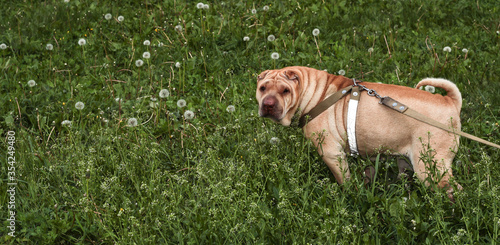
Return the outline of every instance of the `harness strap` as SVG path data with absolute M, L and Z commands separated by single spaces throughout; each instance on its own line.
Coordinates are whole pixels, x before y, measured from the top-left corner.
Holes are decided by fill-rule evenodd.
M 356 138 L 356 119 L 358 104 L 360 97 L 360 89 L 358 86 L 354 87 L 353 87 L 351 91 L 351 95 L 348 106 L 347 119 L 347 134 L 351 155 L 354 156 L 358 155 L 357 143 Z
M 462 136 L 481 143 L 500 149 L 500 145 L 487 141 L 475 136 L 461 131 L 450 127 L 423 115 L 414 110 L 409 108 L 405 105 L 389 97 L 384 97 L 380 99 L 380 103 L 407 116 L 411 117 L 417 120 L 430 125 L 441 129 L 454 134 Z
M 321 102 L 312 109 L 307 113 L 301 116 L 299 120 L 299 127 L 302 128 L 310 121 L 312 120 L 326 110 L 335 103 L 346 95 L 353 87 L 352 85 L 338 91 Z

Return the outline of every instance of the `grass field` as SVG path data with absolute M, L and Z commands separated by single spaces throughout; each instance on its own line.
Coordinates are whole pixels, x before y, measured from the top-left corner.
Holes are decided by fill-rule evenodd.
M 281 126 L 258 116 L 255 97 L 256 77 L 261 71 L 293 65 L 308 66 L 335 74 L 345 72 L 345 76 L 375 82 L 413 86 L 424 77 L 443 77 L 456 83 L 464 96 L 462 115 L 462 130 L 499 144 L 500 96 L 500 7 L 497 1 L 435 0 L 244 1 L 234 0 L 197 3 L 173 0 L 115 1 L 51 0 L 2 1 L 0 18 L 0 133 L 1 137 L 0 208 L 0 244 L 352 244 L 498 244 L 500 230 L 500 155 L 498 150 L 463 138 L 453 165 L 455 180 L 465 188 L 455 195 L 456 203 L 452 204 L 444 191 L 427 188 L 422 183 L 396 179 L 397 169 L 395 161 L 370 161 L 359 158 L 349 158 L 353 178 L 340 187 L 311 144 L 299 129 Z M 365 188 L 362 172 L 366 165 L 377 165 L 377 181 Z M 279 59 L 270 58 L 275 51 Z M 319 35 L 312 35 L 317 27 Z

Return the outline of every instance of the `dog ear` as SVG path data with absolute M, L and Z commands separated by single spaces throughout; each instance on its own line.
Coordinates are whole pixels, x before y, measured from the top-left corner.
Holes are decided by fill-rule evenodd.
M 285 77 L 289 79 L 290 80 L 296 80 L 297 82 L 299 81 L 299 77 L 297 73 L 295 71 L 291 70 L 288 70 L 284 72 Z
M 259 81 L 263 79 L 267 74 L 269 71 L 270 70 L 265 70 L 267 71 L 263 71 L 259 76 L 258 74 L 257 80 Z

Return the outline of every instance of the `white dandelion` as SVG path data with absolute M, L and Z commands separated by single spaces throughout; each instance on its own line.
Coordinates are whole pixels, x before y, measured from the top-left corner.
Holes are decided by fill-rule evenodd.
M 315 28 L 312 32 L 313 36 L 318 36 L 320 34 L 320 30 L 317 28 Z
M 37 85 L 37 83 L 33 80 L 29 80 L 28 83 L 29 87 L 33 87 Z
M 271 58 L 277 60 L 275 59 L 279 59 L 280 55 L 278 54 L 280 53 L 274 52 L 271 54 Z
M 265 5 L 263 8 L 264 11 L 268 11 L 269 10 L 269 6 Z
M 79 38 L 78 44 L 81 46 L 86 45 L 86 40 L 82 38 L 80 40 Z
M 181 32 L 183 29 L 184 28 L 180 25 L 176 25 L 175 28 L 175 30 Z
M 118 16 L 117 20 L 120 22 L 124 21 L 124 17 L 122 16 Z
M 448 46 L 447 46 L 443 48 L 443 51 L 446 52 L 451 52 L 452 51 L 450 47 Z
M 138 122 L 136 118 L 129 118 L 127 122 L 127 125 L 130 127 L 134 127 L 138 125 Z
M 235 111 L 235 106 L 233 105 L 229 105 L 228 107 L 227 105 L 226 111 L 230 113 L 231 113 Z
M 195 115 L 193 111 L 189 110 L 186 110 L 184 113 L 184 117 L 186 120 L 190 120 L 194 118 Z
M 204 4 L 200 2 L 200 4 L 199 2 L 196 6 L 198 9 L 202 9 L 204 6 Z
M 271 36 L 270 34 L 267 38 L 268 41 L 275 41 L 276 37 L 275 36 L 271 34 Z
M 373 47 L 370 47 L 368 50 L 369 53 L 372 53 L 374 51 Z
M 61 122 L 62 127 L 63 126 L 66 126 L 71 127 L 72 121 L 68 120 L 65 120 Z
M 151 46 L 149 45 L 151 44 L 149 40 L 145 40 L 143 43 L 143 45 L 147 46 Z
M 4 50 L 7 49 L 7 45 L 5 43 L 1 43 L 3 44 L 0 44 L 0 49 Z
M 161 98 L 167 98 L 170 94 L 168 90 L 166 89 L 162 89 L 161 91 L 160 89 L 159 96 Z
M 270 143 L 275 145 L 279 143 L 280 141 L 281 140 L 277 137 L 273 137 L 270 139 Z
M 69 0 L 64 0 L 65 3 L 69 3 L 71 1 Z
M 342 69 L 338 71 L 338 74 L 342 76 L 344 76 L 346 72 L 344 72 L 346 71 Z
M 148 53 L 147 51 L 143 53 L 142 57 L 146 59 L 149 59 L 151 55 L 149 51 Z
M 208 9 L 211 7 L 207 4 L 204 4 L 203 7 L 203 9 Z
M 75 108 L 79 110 L 85 109 L 84 108 L 85 106 L 83 102 L 78 102 L 75 104 Z
M 122 102 L 122 99 L 118 97 L 114 99 L 116 100 L 115 101 L 119 103 Z
M 435 87 L 430 85 L 427 85 L 425 88 L 426 91 L 431 93 L 435 93 Z
M 257 10 L 256 9 L 252 9 L 251 12 L 252 14 L 256 14 L 257 12 Z
M 136 60 L 135 64 L 137 67 L 141 67 L 144 63 L 141 59 L 137 59 L 139 60 Z
M 463 49 L 462 50 L 463 53 L 468 53 L 468 49 L 465 48 Z
M 180 68 L 181 67 L 181 63 L 180 62 L 176 62 L 175 65 L 175 67 Z
M 245 36 L 243 39 L 243 41 L 247 42 L 251 39 L 247 36 Z
M 50 51 L 51 50 L 53 50 L 53 45 L 49 43 L 49 44 L 46 45 L 46 49 Z
M 106 20 L 111 20 L 112 19 L 112 15 L 110 13 L 106 13 L 108 14 L 104 14 L 106 15 L 104 16 Z
M 180 109 L 181 108 L 185 107 L 187 103 L 186 102 L 184 99 L 181 99 L 177 101 L 177 105 Z

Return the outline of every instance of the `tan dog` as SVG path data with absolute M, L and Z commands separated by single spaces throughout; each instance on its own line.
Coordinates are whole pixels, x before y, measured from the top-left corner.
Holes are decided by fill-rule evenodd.
M 409 159 L 416 175 L 419 179 L 428 185 L 427 178 L 431 177 L 433 181 L 437 182 L 439 187 L 447 189 L 451 200 L 453 190 L 448 183 L 452 175 L 451 164 L 459 144 L 459 137 L 401 114 L 378 103 L 378 99 L 368 96 L 367 92 L 362 90 L 356 118 L 356 136 L 359 154 L 363 156 L 375 155 L 383 150 L 389 150 L 394 156 L 404 156 Z M 329 96 L 341 89 L 353 84 L 353 80 L 342 76 L 335 76 L 326 72 L 306 67 L 289 67 L 277 70 L 270 70 L 262 72 L 258 78 L 256 97 L 259 103 L 259 116 L 267 117 L 286 126 L 290 126 L 293 115 L 297 112 L 301 115 L 307 113 L 319 103 Z M 419 82 L 416 89 L 402 86 L 362 82 L 361 84 L 383 96 L 388 96 L 425 115 L 444 124 L 452 126 L 456 129 L 460 129 L 460 113 L 462 102 L 461 94 L 456 85 L 449 81 L 442 79 L 434 79 L 428 78 Z M 345 154 L 349 152 L 346 123 L 347 108 L 350 95 L 347 95 L 317 117 L 306 124 L 303 129 L 305 136 L 313 141 L 324 161 L 334 175 L 338 183 L 342 184 L 345 180 L 350 178 L 350 173 Z M 442 88 L 447 91 L 447 97 L 417 89 L 424 84 Z M 435 169 L 437 173 L 430 171 L 429 161 L 424 162 L 421 157 L 422 153 L 429 152 L 428 146 L 432 149 L 431 153 L 434 157 Z

